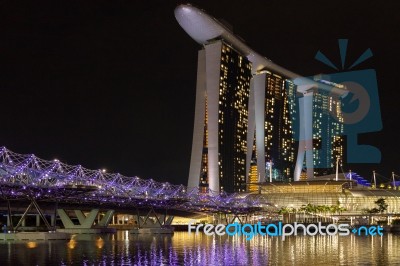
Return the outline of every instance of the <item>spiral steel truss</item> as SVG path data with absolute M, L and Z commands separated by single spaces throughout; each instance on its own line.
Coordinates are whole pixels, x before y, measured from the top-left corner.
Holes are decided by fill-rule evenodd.
M 137 177 L 129 177 L 116 173 L 109 173 L 102 170 L 91 170 L 78 165 L 71 166 L 56 160 L 50 161 L 41 159 L 32 154 L 17 154 L 1 146 L 0 151 L 0 197 L 4 200 L 34 200 L 38 202 L 57 202 L 67 204 L 78 204 L 90 208 L 94 207 L 105 209 L 126 209 L 147 207 L 164 209 L 166 208 L 192 212 L 207 212 L 214 213 L 219 212 L 240 214 L 251 213 L 260 209 L 260 202 L 259 197 L 249 197 L 243 194 L 235 194 L 219 193 L 212 191 L 205 193 L 196 188 L 188 190 L 185 185 L 174 185 L 167 182 L 157 182 L 151 179 L 144 179 Z

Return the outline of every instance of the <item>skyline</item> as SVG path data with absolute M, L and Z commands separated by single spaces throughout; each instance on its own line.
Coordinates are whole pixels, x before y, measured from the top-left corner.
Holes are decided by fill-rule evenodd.
M 31 6 L 36 9 L 29 17 L 28 6 L 12 7 L 12 3 L 5 4 L 8 12 L 0 21 L 10 26 L 3 33 L 3 40 L 0 44 L 1 67 L 0 86 L 3 92 L 3 127 L 0 134 L 0 145 L 19 153 L 33 153 L 42 158 L 50 160 L 56 158 L 69 164 L 81 164 L 85 167 L 95 169 L 103 168 L 126 175 L 185 184 L 188 176 L 194 115 L 197 54 L 199 48 L 181 28 L 175 20 L 173 12 L 177 4 L 154 1 L 152 3 L 126 4 L 85 3 L 83 10 L 66 1 L 63 7 L 52 7 L 51 3 Z M 393 89 L 396 76 L 394 70 L 384 64 L 400 58 L 395 48 L 399 37 L 394 34 L 397 18 L 389 15 L 396 9 L 386 7 L 380 19 L 374 21 L 370 15 L 379 9 L 371 4 L 363 4 L 366 17 L 377 24 L 373 25 L 363 19 L 358 26 L 343 26 L 347 20 L 334 23 L 325 18 L 333 34 L 326 36 L 320 22 L 312 33 L 296 29 L 287 37 L 282 31 L 293 28 L 292 24 L 273 24 L 270 29 L 260 22 L 263 4 L 247 6 L 253 16 L 233 19 L 241 13 L 240 4 L 230 3 L 233 9 L 226 11 L 222 6 L 230 2 L 214 3 L 192 3 L 206 10 L 210 15 L 227 20 L 238 34 L 256 51 L 288 69 L 304 75 L 335 72 L 314 59 L 316 52 L 321 49 L 337 66 L 340 59 L 336 40 L 345 37 L 349 39 L 347 67 L 367 48 L 371 48 L 374 56 L 354 69 L 376 68 L 377 73 L 383 125 L 383 130 L 378 133 L 370 133 L 360 138 L 367 144 L 377 146 L 382 152 L 382 166 L 366 165 L 389 177 L 391 171 L 400 172 L 400 167 L 395 156 L 400 147 L 400 143 L 388 142 L 398 134 L 391 131 L 391 123 L 396 121 L 395 96 L 400 94 Z M 280 9 L 295 12 L 296 7 L 280 5 Z M 297 13 L 308 12 L 307 6 L 297 7 Z M 161 20 L 146 20 L 151 14 Z M 260 32 L 272 37 L 257 38 Z M 355 10 L 355 6 L 344 13 L 349 14 Z M 301 28 L 308 20 L 294 26 Z M 293 20 L 301 15 L 292 12 Z M 380 144 L 379 137 L 387 142 Z M 309 37 L 300 39 L 300 34 Z M 273 6 L 279 3 L 267 3 Z

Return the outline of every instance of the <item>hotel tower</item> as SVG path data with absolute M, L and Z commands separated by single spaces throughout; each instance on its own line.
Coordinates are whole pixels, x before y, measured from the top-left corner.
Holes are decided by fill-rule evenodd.
M 204 192 L 208 191 L 243 192 L 247 190 L 255 190 L 251 183 L 290 179 L 299 180 L 302 169 L 306 166 L 309 179 L 314 176 L 313 143 L 312 122 L 306 130 L 301 113 L 312 113 L 312 105 L 304 104 L 297 97 L 307 95 L 317 90 L 340 96 L 345 90 L 302 77 L 279 66 L 255 52 L 250 48 L 226 26 L 201 10 L 190 5 L 180 5 L 175 10 L 175 17 L 180 25 L 201 47 L 198 54 L 195 117 L 191 160 L 188 187 L 200 187 Z M 299 130 L 294 127 L 299 112 Z M 298 144 L 299 152 L 296 165 L 296 149 Z M 300 141 L 295 141 L 296 132 Z M 311 117 L 306 121 L 312 121 Z

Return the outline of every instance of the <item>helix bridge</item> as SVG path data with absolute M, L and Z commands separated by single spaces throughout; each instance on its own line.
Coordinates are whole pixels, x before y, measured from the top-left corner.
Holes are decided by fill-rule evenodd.
M 213 191 L 202 192 L 197 188 L 189 188 L 183 185 L 176 185 L 166 182 L 158 182 L 154 180 L 136 177 L 129 177 L 116 173 L 109 173 L 103 170 L 91 170 L 78 165 L 69 165 L 57 160 L 44 160 L 32 154 L 19 154 L 11 151 L 4 147 L 0 147 L 0 199 L 9 206 L 14 202 L 31 202 L 38 210 L 40 205 L 58 204 L 84 208 L 91 208 L 95 207 L 104 209 L 127 210 L 138 208 L 154 208 L 178 210 L 189 212 L 247 214 L 262 209 L 262 199 L 247 194 L 229 193 L 221 193 Z

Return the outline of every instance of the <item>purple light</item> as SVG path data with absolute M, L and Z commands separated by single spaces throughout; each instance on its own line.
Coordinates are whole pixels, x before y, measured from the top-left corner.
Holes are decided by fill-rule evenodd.
M 120 206 L 132 207 L 139 206 L 150 206 L 160 207 L 167 206 L 179 209 L 194 210 L 207 207 L 207 211 L 217 211 L 221 209 L 231 209 L 240 205 L 244 211 L 249 208 L 245 199 L 237 199 L 235 194 L 218 193 L 211 191 L 206 194 L 200 192 L 198 188 L 188 190 L 184 185 L 173 185 L 167 182 L 157 182 L 152 179 L 147 180 L 136 177 L 127 177 L 119 174 L 107 173 L 100 170 L 85 169 L 81 165 L 73 166 L 67 165 L 59 161 L 46 161 L 31 155 L 22 155 L 14 153 L 3 148 L 0 158 L 0 169 L 9 174 L 2 177 L 4 184 L 13 187 L 13 190 L 8 190 L 9 194 L 14 196 L 21 190 L 26 191 L 17 195 L 23 198 L 27 194 L 34 195 L 38 198 L 54 199 L 71 202 L 106 202 Z M 200 202 L 207 202 L 207 205 L 203 204 L 199 205 Z

